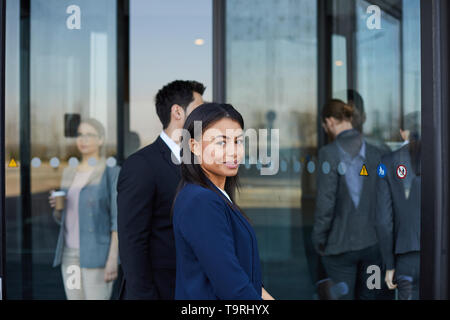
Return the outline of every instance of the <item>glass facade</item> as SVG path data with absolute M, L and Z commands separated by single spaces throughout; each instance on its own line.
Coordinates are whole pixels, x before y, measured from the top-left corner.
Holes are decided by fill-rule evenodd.
M 408 113 L 421 111 L 420 85 L 420 1 L 394 1 L 380 10 L 380 28 L 369 28 L 371 15 L 366 12 L 372 4 L 365 1 L 325 1 L 326 12 L 318 12 L 318 3 L 311 1 L 268 1 L 264 0 L 240 1 L 228 0 L 227 5 L 226 72 L 227 100 L 241 110 L 248 128 L 277 128 L 280 133 L 280 169 L 275 176 L 263 177 L 255 164 L 241 168 L 242 188 L 240 204 L 251 218 L 257 231 L 260 248 L 264 284 L 274 296 L 283 299 L 318 299 L 318 283 L 326 278 L 321 272 L 321 260 L 316 254 L 311 241 L 317 198 L 317 172 L 323 168 L 318 158 L 318 151 L 324 145 L 320 138 L 323 128 L 318 124 L 323 106 L 318 103 L 326 97 L 348 101 L 355 100 L 354 95 L 361 97 L 357 104 L 362 108 L 364 120 L 360 123 L 366 140 L 385 153 L 397 150 L 404 144 L 399 132 Z M 331 52 L 326 53 L 329 67 L 325 74 L 319 75 L 319 44 L 327 41 Z M 326 15 L 331 34 L 324 38 L 319 38 L 318 27 L 319 14 Z M 318 87 L 318 77 L 331 78 L 331 88 L 328 93 Z M 392 299 L 392 294 L 382 287 L 379 298 Z
M 226 48 L 227 100 L 242 112 L 247 128 L 264 129 L 262 128 L 280 129 L 280 161 L 278 174 L 271 176 L 260 176 L 259 165 L 247 165 L 240 170 L 242 188 L 239 198 L 240 205 L 251 218 L 257 233 L 263 271 L 263 281 L 265 286 L 273 296 L 282 299 L 313 298 L 314 288 L 309 278 L 308 262 L 306 258 L 308 248 L 304 245 L 310 233 L 309 229 L 304 227 L 311 223 L 312 213 L 303 213 L 302 207 L 311 205 L 314 181 L 311 177 L 302 178 L 305 166 L 318 146 L 316 118 L 318 114 L 317 65 L 317 4 L 312 1 L 233 1 L 227 1 L 227 29 Z
M 154 97 L 161 87 L 176 79 L 198 80 L 207 86 L 204 101 L 215 101 L 212 93 L 214 64 L 213 49 L 213 0 L 201 0 L 188 3 L 182 0 L 125 0 L 129 27 L 129 41 L 122 47 L 118 45 L 121 12 L 116 0 L 35 0 L 25 1 L 7 0 L 6 77 L 6 237 L 7 299 L 66 299 L 71 275 L 78 271 L 68 271 L 64 259 L 82 251 L 104 252 L 104 259 L 98 263 L 98 268 L 115 254 L 114 223 L 115 178 L 121 166 L 118 160 L 153 142 L 163 129 L 154 109 Z M 324 129 L 323 113 L 329 103 L 338 99 L 353 108 L 352 127 L 363 134 L 366 144 L 375 148 L 376 167 L 363 163 L 375 185 L 382 179 L 377 166 L 407 145 L 420 146 L 420 129 L 421 95 L 420 0 L 367 1 L 361 0 L 227 0 L 225 14 L 225 84 L 226 100 L 242 113 L 247 129 L 277 131 L 279 135 L 279 167 L 274 175 L 261 175 L 261 168 L 266 165 L 248 157 L 240 169 L 241 189 L 236 200 L 251 220 L 257 235 L 265 288 L 277 299 L 323 299 L 322 284 L 334 276 L 329 258 L 348 253 L 318 255 L 313 238 L 318 226 L 318 208 L 325 181 L 336 171 L 341 185 L 353 190 L 344 173 L 319 151 L 334 143 Z M 64 190 L 68 199 L 86 198 L 86 208 L 79 209 L 88 217 L 91 207 L 104 207 L 105 219 L 60 221 L 49 201 L 49 191 Z M 400 172 L 390 172 L 394 177 L 394 188 L 405 188 L 404 202 L 420 214 L 420 196 L 411 185 L 420 184 L 420 173 L 412 160 L 405 165 L 412 182 L 405 182 Z M 374 251 L 367 253 L 381 270 L 381 285 L 373 299 L 396 299 L 399 295 L 386 287 L 383 279 L 387 268 L 376 244 Z M 376 213 L 369 220 L 380 235 L 383 208 L 377 190 L 363 189 Z M 118 76 L 118 55 L 129 57 L 126 79 Z M 117 297 L 117 281 L 95 292 L 113 298 Z M 129 89 L 129 100 L 120 106 L 117 97 L 119 87 Z M 80 226 L 93 236 L 84 245 L 78 233 Z M 61 242 L 81 241 L 67 252 L 57 246 Z M 368 271 L 356 263 L 359 282 Z M 97 179 L 90 178 L 83 182 L 83 173 L 97 172 Z M 338 290 L 342 279 L 333 279 L 332 290 Z M 75 188 L 70 188 L 76 181 L 92 189 Z M 358 169 L 358 179 L 365 179 L 362 167 Z M 124 154 L 120 156 L 118 145 L 123 140 Z M 394 256 L 409 253 L 393 249 Z M 341 199 L 337 195 L 334 206 L 338 207 Z M 419 151 L 408 148 L 411 157 Z M 63 266 L 54 263 L 59 255 Z M 344 271 L 342 264 L 335 268 Z M 66 207 L 71 212 L 78 208 Z M 393 199 L 391 209 L 397 206 Z
M 48 201 L 49 191 L 61 187 L 63 173 L 82 160 L 77 136 L 78 122 L 94 118 L 102 129 L 103 140 L 99 156 L 106 159 L 116 153 L 116 59 L 116 7 L 109 1 L 79 1 L 75 7 L 71 1 L 30 1 L 29 8 L 20 8 L 20 1 L 9 1 L 7 5 L 10 49 L 6 58 L 8 67 L 7 76 L 11 89 L 8 93 L 7 102 L 9 112 L 7 141 L 8 165 L 6 170 L 7 190 L 7 271 L 9 275 L 7 280 L 8 296 L 12 298 L 29 298 L 42 299 L 65 298 L 59 270 L 52 268 L 59 225 L 54 221 Z M 18 25 L 20 14 L 27 14 Z M 18 166 L 10 164 L 13 159 Z

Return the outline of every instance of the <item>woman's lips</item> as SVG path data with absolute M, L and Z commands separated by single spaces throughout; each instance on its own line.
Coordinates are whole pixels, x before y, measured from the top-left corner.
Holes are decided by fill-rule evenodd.
M 233 169 L 237 169 L 239 166 L 240 165 L 236 162 L 227 162 L 224 164 L 228 167 L 226 168 Z

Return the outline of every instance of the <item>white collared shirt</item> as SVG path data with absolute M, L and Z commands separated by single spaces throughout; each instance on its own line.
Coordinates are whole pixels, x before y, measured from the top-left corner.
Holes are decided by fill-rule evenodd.
M 179 145 L 166 134 L 165 131 L 162 131 L 160 135 L 161 139 L 164 141 L 171 151 L 176 157 L 176 158 L 180 164 L 181 162 L 180 153 L 181 149 Z
M 224 189 L 218 188 L 228 199 L 231 203 L 232 202 L 231 198 L 229 196 L 226 192 L 227 191 L 222 190 Z

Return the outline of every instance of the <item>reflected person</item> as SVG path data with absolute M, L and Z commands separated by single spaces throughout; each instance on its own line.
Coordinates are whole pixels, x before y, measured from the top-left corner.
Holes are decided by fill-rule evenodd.
M 386 166 L 385 178 L 378 178 L 377 195 L 377 229 L 383 261 L 386 269 L 385 281 L 391 290 L 398 289 L 398 300 L 414 300 L 419 299 L 420 247 L 421 185 L 421 170 L 420 153 L 421 149 L 420 134 L 420 112 L 414 112 L 405 116 L 404 127 L 400 132 L 401 136 L 405 143 L 401 149 L 383 157 L 381 162 Z M 402 165 L 406 167 L 406 178 L 400 179 L 397 175 L 397 168 Z
M 239 166 L 244 156 L 244 122 L 241 114 L 230 105 L 213 103 L 204 105 L 193 111 L 186 121 L 182 147 L 182 163 L 181 168 L 182 178 L 173 208 L 173 220 L 176 248 L 177 267 L 175 299 L 182 300 L 250 300 L 273 299 L 262 286 L 262 275 L 256 236 L 252 225 L 235 202 L 234 197 Z M 193 131 L 198 122 L 201 127 L 201 132 Z
M 85 119 L 78 125 L 76 142 L 77 148 L 81 155 L 81 163 L 75 166 L 70 166 L 64 169 L 60 189 L 66 193 L 65 207 L 61 210 L 53 210 L 54 219 L 60 224 L 60 229 L 53 267 L 61 265 L 61 268 L 65 291 L 68 300 L 108 300 L 111 296 L 114 281 L 117 277 L 118 267 L 118 254 L 116 188 L 117 178 L 120 170 L 117 166 L 111 167 L 106 165 L 106 161 L 103 155 L 105 140 L 105 131 L 103 125 L 95 119 Z M 51 195 L 49 199 L 51 207 L 55 208 L 56 200 Z
M 353 107 L 339 100 L 332 100 L 324 108 L 322 114 L 323 127 L 333 142 L 320 149 L 319 154 L 319 167 L 317 175 L 318 183 L 313 231 L 313 243 L 317 252 L 322 256 L 322 260 L 326 273 L 335 284 L 341 283 L 345 285 L 347 290 L 341 299 L 376 299 L 376 290 L 369 290 L 366 284 L 368 275 L 366 271 L 368 266 L 380 264 L 380 255 L 377 240 L 374 220 L 376 181 L 375 174 L 380 158 L 380 154 L 377 148 L 366 142 L 360 132 L 352 127 L 352 119 L 354 111 Z M 371 174 L 362 176 L 364 167 Z
M 364 134 L 364 125 L 367 119 L 365 110 L 364 101 L 362 97 L 357 90 L 349 89 L 347 92 L 348 104 L 354 108 L 354 111 L 352 119 L 352 124 L 354 128 L 362 134 Z M 386 154 L 391 152 L 391 150 L 384 142 L 377 138 L 372 136 L 364 135 L 365 140 L 372 145 L 378 148 L 382 155 Z

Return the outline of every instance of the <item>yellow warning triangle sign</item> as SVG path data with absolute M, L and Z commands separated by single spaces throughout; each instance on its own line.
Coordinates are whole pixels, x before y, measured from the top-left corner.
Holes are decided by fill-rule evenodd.
M 363 165 L 362 169 L 360 173 L 360 176 L 369 176 L 366 166 L 367 165 Z
M 13 159 L 15 158 L 12 158 L 9 163 L 8 167 L 13 168 L 19 167 L 18 166 L 15 160 Z

